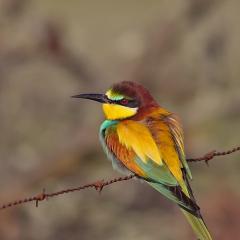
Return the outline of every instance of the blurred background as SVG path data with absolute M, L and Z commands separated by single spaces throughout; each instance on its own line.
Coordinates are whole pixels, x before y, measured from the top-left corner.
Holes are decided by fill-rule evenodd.
M 44 187 L 49 192 L 80 185 L 102 179 L 108 179 L 118 176 L 102 151 L 98 138 L 98 128 L 103 119 L 100 105 L 86 101 L 77 101 L 70 98 L 70 95 L 87 92 L 103 92 L 114 83 L 123 80 L 135 80 L 144 84 L 162 105 L 181 116 L 184 126 L 187 157 L 198 157 L 212 150 L 226 150 L 240 144 L 240 119 L 240 16 L 239 12 L 240 4 L 239 0 L 207 0 L 163 1 L 149 0 L 142 1 L 130 0 L 114 1 L 106 0 L 99 1 L 63 0 L 0 0 L 0 203 L 38 194 Z M 0 239 L 7 240 L 97 239 L 114 240 L 133 239 L 144 240 L 151 239 L 155 240 L 194 239 L 192 232 L 178 208 L 145 184 L 133 180 L 126 182 L 118 183 L 104 189 L 101 195 L 93 190 L 88 190 L 66 195 L 41 203 L 37 209 L 33 203 L 0 212 Z M 239 152 L 212 160 L 208 168 L 204 163 L 190 164 L 194 178 L 192 185 L 206 222 L 216 240 L 240 239 L 240 190 L 239 186 L 240 158 Z

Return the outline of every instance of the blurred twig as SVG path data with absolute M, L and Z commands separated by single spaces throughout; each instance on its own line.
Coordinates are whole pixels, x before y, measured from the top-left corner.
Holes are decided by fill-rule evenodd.
M 87 57 L 82 54 L 72 51 L 69 47 L 69 41 L 67 37 L 63 37 L 66 35 L 64 31 L 60 26 L 60 25 L 50 20 L 47 19 L 43 21 L 37 21 L 37 27 L 34 26 L 36 30 L 30 36 L 32 40 L 33 44 L 29 47 L 27 43 L 13 47 L 10 47 L 3 45 L 0 50 L 0 74 L 10 72 L 14 72 L 13 69 L 27 63 L 31 63 L 35 61 L 39 61 L 40 58 L 45 62 L 50 61 L 58 67 L 73 75 L 74 79 L 90 84 L 96 81 L 95 74 L 95 67 L 89 63 Z M 20 0 L 11 0 L 12 2 L 17 4 Z M 98 75 L 98 79 L 100 78 Z
M 85 81 L 92 82 L 96 81 L 93 75 L 93 66 L 91 66 L 91 71 L 89 70 L 90 68 L 85 57 L 78 55 L 72 51 L 67 47 L 63 37 L 65 35 L 59 25 L 51 21 L 45 21 L 45 23 L 42 23 L 42 27 L 43 31 L 41 33 L 41 39 L 39 42 L 39 52 L 44 52 L 51 56 L 55 63 L 61 67 L 74 75 L 77 79 L 81 79 Z
M 36 207 L 38 207 L 39 202 L 42 201 L 46 200 L 50 198 L 65 194 L 72 192 L 80 191 L 89 188 L 93 188 L 99 192 L 101 192 L 104 187 L 112 184 L 118 182 L 129 180 L 137 176 L 134 174 L 132 174 L 128 176 L 115 178 L 107 181 L 101 180 L 88 184 L 84 185 L 74 188 L 70 188 L 56 192 L 50 193 L 46 193 L 44 188 L 42 192 L 42 193 L 39 194 L 35 196 L 18 200 L 4 204 L 0 206 L 0 210 L 1 210 L 12 207 L 17 205 L 21 205 L 25 203 L 32 202 L 34 201 L 36 203 Z M 196 162 L 205 161 L 208 165 L 208 161 L 212 160 L 215 157 L 219 156 L 223 156 L 231 154 L 235 152 L 240 151 L 240 146 L 239 146 L 230 150 L 219 152 L 215 151 L 215 150 L 210 152 L 206 154 L 202 157 L 196 158 L 188 158 L 187 161 L 190 162 Z

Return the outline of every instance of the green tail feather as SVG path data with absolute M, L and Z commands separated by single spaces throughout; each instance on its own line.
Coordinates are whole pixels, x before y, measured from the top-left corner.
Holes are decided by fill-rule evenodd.
M 202 218 L 197 217 L 186 211 L 182 209 L 181 210 L 186 217 L 191 226 L 199 240 L 212 240 L 212 238 Z
M 180 206 L 181 210 L 186 217 L 192 228 L 199 240 L 212 240 L 212 238 L 202 218 L 198 207 L 194 201 L 190 199 L 187 201 L 186 197 L 186 194 L 184 198 L 184 194 L 182 191 L 181 195 L 182 199 L 178 197 L 177 192 L 173 191 L 168 187 L 158 183 L 148 182 L 149 184 L 166 197 L 175 202 Z

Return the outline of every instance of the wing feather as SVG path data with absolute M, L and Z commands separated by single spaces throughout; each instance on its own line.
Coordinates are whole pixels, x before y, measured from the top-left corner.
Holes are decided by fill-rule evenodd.
M 161 166 L 158 161 L 153 161 L 154 155 L 153 153 L 147 153 L 143 149 L 141 155 L 136 148 L 138 147 L 133 144 L 140 144 L 142 148 L 144 147 L 140 141 L 146 139 L 146 136 L 144 130 L 135 130 L 132 124 L 128 124 L 123 126 L 118 122 L 111 123 L 106 122 L 101 126 L 100 135 L 101 141 L 106 152 L 113 162 L 113 166 L 117 166 L 118 170 L 122 171 L 123 168 L 128 171 L 136 174 L 147 182 L 166 197 L 180 205 L 182 208 L 196 216 L 199 214 L 199 208 L 192 197 L 190 198 L 174 175 L 168 164 L 174 164 L 168 159 L 163 158 L 169 156 L 172 158 L 176 156 L 171 154 L 172 150 L 167 149 L 173 147 L 174 147 L 174 142 L 168 142 L 170 136 L 164 140 L 158 141 L 159 139 L 155 137 L 159 134 L 156 130 L 155 135 L 151 133 L 152 136 L 155 141 L 158 148 L 162 147 L 165 149 L 158 154 L 163 157 Z M 142 134 L 137 139 L 132 135 L 137 132 Z M 162 133 L 167 129 L 162 128 L 160 129 Z M 180 161 L 178 159 L 178 166 L 182 166 Z M 140 158 L 144 154 L 145 159 Z M 124 141 L 123 138 L 127 138 L 127 141 Z M 149 146 L 152 144 L 149 141 Z M 118 129 L 120 125 L 121 130 Z M 130 125 L 131 127 L 126 130 Z
M 174 142 L 176 150 L 177 150 L 179 159 L 182 163 L 182 164 L 186 171 L 187 175 L 190 179 L 192 179 L 192 175 L 190 169 L 186 160 L 184 149 L 184 143 L 183 141 L 184 139 L 182 127 L 180 121 L 176 115 L 174 114 L 172 114 L 166 118 L 165 117 L 165 121 L 168 126 Z
M 159 115 L 157 117 L 153 117 L 148 119 L 147 122 L 149 128 L 158 146 L 162 156 L 163 160 L 164 161 L 171 172 L 180 184 L 182 183 L 183 179 L 182 171 L 181 168 L 183 167 L 182 163 L 179 158 L 178 153 L 176 150 L 176 148 L 174 140 L 168 125 L 166 123 L 164 119 L 161 119 Z
M 127 148 L 134 151 L 139 158 L 145 163 L 150 159 L 158 165 L 162 165 L 162 158 L 161 153 L 149 130 L 145 125 L 132 120 L 126 120 L 119 123 L 116 130 L 119 138 L 119 142 Z

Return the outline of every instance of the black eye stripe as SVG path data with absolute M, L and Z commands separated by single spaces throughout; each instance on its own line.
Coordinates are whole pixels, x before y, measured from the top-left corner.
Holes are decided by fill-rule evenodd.
M 136 100 L 132 100 L 126 99 L 127 100 L 126 105 L 122 100 L 118 101 L 117 100 L 117 104 L 124 106 L 125 106 L 129 107 L 134 108 L 138 107 L 138 102 Z
M 128 99 L 114 100 L 110 99 L 106 96 L 104 97 L 107 99 L 108 103 L 112 104 L 116 104 L 128 107 L 134 108 L 138 107 L 139 104 L 138 101 L 137 101 L 133 99 Z M 127 100 L 126 103 L 122 100 Z

